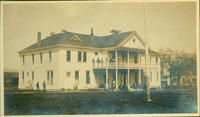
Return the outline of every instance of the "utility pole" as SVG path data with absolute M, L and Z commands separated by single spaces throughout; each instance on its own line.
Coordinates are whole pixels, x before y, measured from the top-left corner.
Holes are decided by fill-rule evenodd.
M 149 75 L 149 66 L 148 68 L 149 60 L 149 50 L 148 43 L 147 28 L 147 1 L 145 1 L 144 8 L 144 25 L 145 39 L 145 69 L 146 73 L 145 76 L 146 74 L 147 88 L 147 100 L 148 102 L 153 101 L 151 99 L 150 92 L 151 88 L 150 90 L 150 85 L 149 78 L 150 80 Z

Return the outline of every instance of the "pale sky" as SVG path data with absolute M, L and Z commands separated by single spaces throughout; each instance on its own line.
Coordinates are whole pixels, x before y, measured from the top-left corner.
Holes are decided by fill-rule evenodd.
M 37 42 L 37 32 L 42 32 L 42 38 L 48 36 L 52 32 L 60 33 L 62 29 L 72 32 L 91 34 L 89 33 L 92 26 L 94 30 L 94 34 L 99 36 L 104 35 L 109 35 L 112 29 L 118 29 L 123 32 L 128 31 L 136 31 L 144 40 L 144 3 L 109 3 L 111 2 L 100 3 L 90 2 L 92 3 L 80 2 L 68 2 L 70 3 L 54 4 L 4 4 L 3 9 L 3 16 L 4 28 L 3 32 L 4 40 L 4 65 L 5 69 L 17 69 L 19 61 L 18 53 L 17 52 L 34 43 Z M 148 4 L 147 21 L 149 44 L 152 49 L 157 50 L 161 48 L 169 48 L 180 51 L 193 52 L 195 49 L 196 44 L 195 43 L 196 20 L 195 3 L 191 2 L 181 2 L 177 3 L 173 2 L 174 3 L 152 3 Z

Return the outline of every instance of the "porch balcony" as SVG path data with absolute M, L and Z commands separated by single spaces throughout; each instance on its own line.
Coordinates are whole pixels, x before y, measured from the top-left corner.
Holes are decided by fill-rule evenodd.
M 124 69 L 131 68 L 139 68 L 140 67 L 139 63 L 129 63 L 129 64 L 126 62 L 115 62 L 101 63 L 102 62 L 98 63 L 96 62 L 94 63 L 93 64 L 93 68 L 99 69 L 104 68 L 111 68 L 109 69 L 115 68 L 119 68 L 123 69 L 124 67 Z

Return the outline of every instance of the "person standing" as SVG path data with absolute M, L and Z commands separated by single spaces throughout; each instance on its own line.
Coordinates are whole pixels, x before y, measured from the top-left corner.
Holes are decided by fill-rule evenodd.
M 43 84 L 43 90 L 46 91 L 46 81 L 44 81 Z
M 37 90 L 39 90 L 39 82 L 38 80 L 36 84 Z

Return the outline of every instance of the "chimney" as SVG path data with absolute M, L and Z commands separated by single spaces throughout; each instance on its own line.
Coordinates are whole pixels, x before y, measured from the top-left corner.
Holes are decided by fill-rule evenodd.
M 90 39 L 93 40 L 94 40 L 94 37 L 93 28 L 91 28 Z
M 38 47 L 40 47 L 41 43 L 41 32 L 38 32 L 38 36 L 37 34 L 38 38 Z
M 41 40 L 41 32 L 38 32 L 38 42 L 42 41 Z

